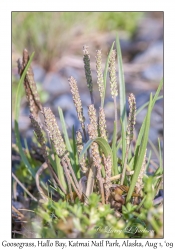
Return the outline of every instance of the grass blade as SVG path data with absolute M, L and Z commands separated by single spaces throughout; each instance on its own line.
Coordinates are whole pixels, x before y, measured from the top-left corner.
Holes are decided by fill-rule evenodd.
M 16 143 L 18 147 L 21 158 L 25 166 L 29 172 L 34 178 L 35 176 L 35 172 L 31 166 L 29 162 L 22 149 L 22 145 L 21 145 L 19 129 L 18 123 L 20 107 L 21 98 L 22 84 L 24 80 L 26 73 L 29 67 L 34 56 L 34 52 L 33 52 L 28 62 L 22 75 L 18 84 L 17 93 L 16 93 L 15 110 L 15 124 L 14 128 L 15 132 Z
M 112 45 L 106 61 L 104 73 L 104 79 L 103 77 L 104 81 L 103 80 L 104 84 L 104 92 L 103 96 L 101 100 L 101 107 L 105 106 L 104 105 L 104 103 L 106 88 L 107 76 L 109 64 L 109 59 L 114 46 L 115 40 Z
M 120 116 L 122 119 L 122 121 L 124 130 L 125 132 L 127 127 L 126 110 L 126 98 L 125 85 L 124 74 L 122 60 L 122 55 L 120 45 L 118 34 L 116 34 L 116 45 L 118 61 L 118 66 L 119 80 L 119 84 L 120 100 Z
M 71 145 L 69 139 L 66 127 L 66 125 L 63 114 L 62 110 L 59 106 L 58 109 L 59 114 L 62 127 L 62 129 L 66 145 L 67 149 L 69 152 L 69 153 L 73 153 Z
M 150 162 L 152 153 L 152 151 L 150 150 L 147 162 L 146 168 L 146 172 L 148 172 Z
M 134 169 L 135 169 L 134 174 L 132 177 L 131 184 L 127 195 L 126 202 L 129 202 L 130 200 L 135 187 L 135 185 L 137 181 L 142 165 L 146 149 L 148 141 L 149 131 L 150 125 L 150 121 L 152 108 L 152 93 L 150 96 L 150 101 L 146 118 L 145 127 L 143 137 L 142 144 L 141 144 L 138 157 L 136 161 L 136 165 Z
M 162 156 L 160 143 L 160 139 L 158 137 L 158 141 L 159 151 L 159 158 L 160 168 L 164 167 L 162 165 Z
M 66 125 L 62 110 L 59 106 L 58 109 L 59 114 L 62 127 L 62 129 L 66 145 L 68 151 L 69 151 L 71 163 L 75 173 L 76 173 L 76 176 L 78 171 L 78 166 L 76 164 L 76 160 L 74 155 L 73 152 L 70 141 L 68 135 L 66 127 Z
M 149 101 L 144 104 L 136 111 L 136 115 L 138 115 L 144 108 L 148 106 L 149 102 Z M 157 101 L 163 98 L 163 95 L 159 96 L 156 100 Z
M 112 172 L 113 170 L 113 175 L 117 175 L 119 173 L 118 171 L 117 156 L 116 140 L 117 134 L 117 128 L 116 121 L 114 121 L 114 129 L 112 141 L 112 147 L 113 161 L 113 165 Z
M 104 138 L 98 137 L 95 139 L 91 139 L 84 145 L 83 149 L 80 154 L 79 159 L 80 160 L 81 160 L 83 156 L 86 152 L 89 147 L 90 147 L 93 142 L 96 142 L 102 150 L 106 157 L 109 155 L 111 156 L 112 161 L 113 163 L 112 151 L 108 143 Z
M 77 167 L 78 165 L 77 177 L 80 178 L 80 171 L 78 159 L 77 148 L 75 136 L 75 130 L 73 125 L 72 130 L 72 142 L 73 154 L 75 158 L 75 162 Z
M 123 124 L 122 119 L 120 119 L 122 131 L 122 166 L 123 166 L 126 153 L 126 133 L 124 129 L 124 125 Z
M 136 144 L 135 148 L 135 152 L 134 154 L 136 155 L 138 151 L 138 149 L 140 145 L 143 135 L 145 127 L 146 119 L 146 117 L 143 122 L 140 130 L 139 133 Z M 160 82 L 159 86 L 153 99 L 151 107 L 151 112 L 153 108 L 157 99 L 158 99 L 158 96 L 160 92 L 163 85 L 163 78 Z
M 57 170 L 58 179 L 59 179 L 61 183 L 65 190 L 67 190 L 66 180 L 65 182 L 63 167 L 61 165 L 60 160 L 57 154 L 55 154 L 55 158 Z M 60 189 L 60 191 L 64 196 L 64 194 Z

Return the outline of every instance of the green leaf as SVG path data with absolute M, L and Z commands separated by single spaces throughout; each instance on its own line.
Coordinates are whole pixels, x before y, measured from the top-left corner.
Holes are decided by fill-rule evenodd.
M 148 139 L 149 134 L 150 122 L 152 107 L 152 93 L 150 96 L 150 101 L 147 113 L 143 138 L 139 152 L 138 157 L 136 162 L 136 166 L 133 168 L 135 169 L 134 174 L 132 177 L 131 184 L 127 195 L 126 202 L 129 202 L 131 198 L 133 192 L 139 175 L 142 165 L 145 153 L 147 147 Z
M 65 179 L 64 174 L 63 168 L 60 162 L 60 159 L 57 154 L 54 147 L 53 143 L 51 141 L 52 152 L 50 152 L 48 156 L 49 157 L 49 161 L 50 161 L 53 168 L 57 174 L 58 178 L 60 181 L 62 185 L 65 189 L 66 191 L 67 189 L 67 187 Z M 64 196 L 64 194 L 59 188 L 58 191 L 61 195 L 63 198 Z M 54 153 L 54 160 L 52 157 L 52 153 L 53 151 Z
M 26 138 L 24 140 L 25 149 L 26 147 L 27 156 L 30 162 L 31 161 L 32 162 L 32 160 L 28 146 L 28 144 Z M 34 164 L 32 163 L 32 167 L 34 167 Z
M 162 163 L 162 156 L 160 143 L 160 139 L 158 138 L 159 154 L 159 158 L 160 168 L 163 168 Z
M 98 137 L 95 139 L 91 139 L 84 145 L 83 149 L 80 154 L 79 158 L 80 162 L 83 156 L 86 152 L 89 147 L 90 147 L 93 142 L 96 142 L 102 150 L 106 157 L 109 155 L 111 156 L 112 161 L 113 163 L 112 151 L 108 143 L 104 138 Z
M 138 115 L 144 108 L 148 106 L 149 102 L 150 101 L 147 102 L 140 107 L 136 112 L 136 115 Z M 157 101 L 163 98 L 163 96 L 159 96 L 156 101 Z
M 67 149 L 70 153 L 73 153 L 71 145 L 69 139 L 66 127 L 66 125 L 63 114 L 62 110 L 59 106 L 58 108 L 59 114 L 62 127 L 63 134 L 64 136 Z
M 124 126 L 122 120 L 123 119 L 120 119 L 122 131 L 122 165 L 124 165 L 124 163 L 126 152 L 126 131 L 124 130 Z
M 60 159 L 56 153 L 55 154 L 55 158 L 57 170 L 58 179 L 59 179 L 61 183 L 65 190 L 67 190 L 67 187 L 64 175 L 63 167 L 61 166 Z M 60 191 L 62 194 L 63 195 L 65 194 L 60 190 Z
M 71 164 L 73 168 L 76 175 L 77 175 L 78 169 L 78 167 L 76 165 L 76 160 L 74 155 L 73 152 L 70 141 L 68 135 L 66 127 L 66 125 L 62 110 L 59 106 L 58 109 L 59 114 L 62 127 L 62 129 L 66 145 L 68 152 L 69 150 Z
M 150 150 L 147 162 L 146 169 L 146 173 L 148 170 L 149 166 L 152 153 L 152 151 Z
M 15 124 L 14 128 L 15 132 L 16 143 L 18 147 L 21 158 L 25 166 L 31 175 L 35 178 L 35 172 L 31 166 L 26 156 L 23 151 L 20 139 L 20 136 L 18 124 L 19 115 L 20 107 L 21 98 L 22 84 L 23 82 L 27 71 L 30 66 L 32 60 L 34 56 L 34 52 L 33 52 L 27 64 L 19 81 L 17 90 L 16 94 L 15 109 Z
M 118 66 L 119 80 L 119 84 L 120 100 L 120 116 L 122 119 L 122 120 L 124 131 L 126 131 L 127 126 L 126 109 L 126 98 L 125 85 L 124 74 L 122 60 L 122 55 L 120 45 L 118 34 L 116 34 L 116 45 L 118 61 Z
M 145 117 L 140 130 L 139 133 L 136 144 L 135 148 L 135 152 L 134 155 L 137 155 L 138 150 L 142 139 L 145 127 L 146 119 Z M 153 108 L 157 99 L 158 99 L 158 96 L 162 88 L 163 84 L 163 78 L 160 82 L 159 86 L 154 97 L 152 103 L 151 110 L 151 112 Z
M 75 161 L 77 167 L 79 163 L 78 161 L 77 148 L 75 136 L 75 130 L 73 125 L 72 130 L 72 142 L 73 150 L 73 154 L 75 158 Z M 79 180 L 80 177 L 80 168 L 78 168 L 77 176 Z
M 106 88 L 107 76 L 109 64 L 109 59 L 114 46 L 115 40 L 112 45 L 106 61 L 104 73 L 104 78 L 103 76 L 104 82 L 103 80 L 104 86 L 104 91 L 103 96 L 101 100 L 101 107 L 105 106 L 104 105 L 104 103 Z

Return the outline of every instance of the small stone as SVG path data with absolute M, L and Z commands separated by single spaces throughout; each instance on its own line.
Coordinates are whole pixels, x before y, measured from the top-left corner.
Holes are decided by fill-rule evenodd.
M 55 96 L 59 94 L 62 94 L 68 91 L 69 91 L 69 89 L 68 82 L 62 77 L 55 73 L 48 73 L 45 78 L 43 84 L 43 88 L 44 90 L 49 92 L 51 94 Z
M 40 66 L 35 64 L 36 65 L 32 65 L 33 72 L 34 74 L 34 78 L 36 82 L 43 82 L 44 78 L 46 74 L 45 70 L 41 67 Z
M 151 81 L 156 81 L 154 82 L 160 81 L 161 78 L 162 80 L 163 74 L 163 64 L 155 64 L 153 65 L 152 65 L 146 68 L 142 73 L 142 77 L 143 77 L 148 80 Z
M 53 103 L 53 107 L 56 109 L 58 109 L 58 107 L 59 107 L 65 111 L 68 110 L 72 110 L 74 108 L 75 110 L 74 105 L 71 95 L 65 94 L 63 95 L 62 95 L 55 99 Z
M 148 17 L 143 18 L 139 24 L 138 31 L 136 37 L 136 39 L 140 41 L 140 40 L 150 42 L 152 42 L 163 38 L 163 15 L 161 19 L 157 19 L 153 18 L 146 16 Z
M 163 41 L 159 41 L 157 42 L 156 42 L 152 45 L 148 47 L 148 49 L 144 51 L 144 52 L 137 55 L 136 56 L 133 60 L 132 62 L 135 63 L 156 63 L 156 62 L 158 63 L 163 62 Z
M 75 81 L 79 81 L 80 77 L 80 75 L 78 71 L 77 69 L 76 71 L 76 69 L 72 67 L 67 66 L 63 68 L 60 72 L 65 78 L 69 78 L 71 76 L 77 80 Z
M 142 92 L 136 95 L 136 103 L 137 109 L 138 109 L 147 102 L 148 102 L 150 97 L 150 93 L 148 92 Z M 128 109 L 128 104 L 127 106 L 127 111 Z

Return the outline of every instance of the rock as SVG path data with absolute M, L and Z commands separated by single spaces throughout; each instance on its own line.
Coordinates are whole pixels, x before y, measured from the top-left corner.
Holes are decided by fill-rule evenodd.
M 40 66 L 35 64 L 36 65 L 32 65 L 32 67 L 34 74 L 34 78 L 36 82 L 43 82 L 44 78 L 46 74 L 45 70 L 41 67 Z
M 136 55 L 132 62 L 135 63 L 157 63 L 155 62 L 162 63 L 163 61 L 163 41 L 160 41 L 156 42 L 147 48 L 143 53 Z
M 141 75 L 142 75 L 142 77 L 150 81 L 160 81 L 161 78 L 162 80 L 163 74 L 163 64 L 162 64 L 158 63 L 160 64 L 155 64 L 148 67 L 143 71 Z
M 59 95 L 57 94 L 62 94 L 68 91 L 69 91 L 69 89 L 68 82 L 62 77 L 55 73 L 48 73 L 45 78 L 43 84 L 43 89 L 47 91 L 54 96 Z
M 85 106 L 89 106 L 91 103 L 90 94 L 88 93 L 80 93 L 80 97 L 82 101 L 82 105 Z
M 64 67 L 64 68 L 60 70 L 60 74 L 67 78 L 67 79 L 71 77 L 71 76 L 75 78 L 77 82 L 78 81 L 80 80 L 80 75 L 78 71 L 78 70 L 75 69 L 75 68 L 68 66 Z
M 136 100 L 136 105 L 137 109 L 138 109 L 147 102 L 148 102 L 150 97 L 150 93 L 148 92 L 142 92 L 140 93 L 135 96 Z
M 19 209 L 23 209 L 24 207 L 24 205 L 20 202 L 12 200 L 12 206 L 13 206 L 18 210 Z M 19 195 L 17 192 L 17 197 Z
M 138 28 L 137 34 L 135 38 L 140 41 L 140 40 L 144 41 L 151 42 L 161 39 L 163 39 L 163 17 L 162 15 L 162 19 L 154 19 L 149 17 L 143 18 L 141 22 L 139 23 Z
M 55 99 L 53 103 L 53 108 L 54 106 L 55 110 L 58 110 L 58 106 L 59 107 L 63 109 L 63 111 L 75 109 L 75 108 L 71 95 L 67 94 L 63 94 L 65 95 L 62 95 Z

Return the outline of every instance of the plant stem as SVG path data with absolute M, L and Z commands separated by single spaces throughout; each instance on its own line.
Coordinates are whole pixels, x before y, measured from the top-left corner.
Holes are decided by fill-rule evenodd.
M 64 162 L 65 160 L 67 164 L 71 174 L 75 183 L 76 188 L 79 194 L 80 195 L 77 195 L 81 197 L 82 193 L 81 195 L 80 187 L 78 183 L 75 175 L 71 165 L 70 162 L 70 158 L 69 160 L 68 156 L 65 156 L 64 158 Z
M 127 161 L 128 157 L 130 144 L 127 144 L 126 153 L 124 163 L 123 172 L 122 170 L 121 183 L 119 184 L 123 185 L 125 176 L 126 169 L 127 165 Z
M 37 200 L 25 187 L 19 180 L 12 171 L 12 176 L 16 181 L 24 190 L 33 200 L 37 202 Z
M 115 96 L 114 99 L 114 109 L 115 115 L 116 127 L 117 125 L 117 101 Z M 117 142 L 117 137 L 116 140 Z
M 67 167 L 65 162 L 64 161 L 63 159 L 62 161 L 61 161 L 63 166 L 66 178 L 68 186 L 70 196 L 72 204 L 74 202 L 72 190 L 71 185 L 71 180 Z
M 120 179 L 122 174 L 118 174 L 118 175 L 113 176 L 109 179 L 112 181 L 114 181 Z M 129 176 L 134 174 L 134 171 L 129 171 L 131 172 L 126 172 L 126 175 Z
M 93 192 L 94 182 L 96 174 L 96 167 L 92 164 L 91 168 L 90 166 L 88 177 L 86 191 L 86 196 L 89 197 L 89 195 Z

